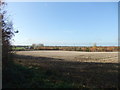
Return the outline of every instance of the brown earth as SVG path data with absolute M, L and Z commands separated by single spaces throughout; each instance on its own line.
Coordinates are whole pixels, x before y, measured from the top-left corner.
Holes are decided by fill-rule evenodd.
M 77 62 L 75 61 L 82 62 L 93 62 L 108 63 L 117 63 L 118 61 L 118 52 L 84 52 L 70 51 L 49 51 L 45 50 L 47 51 L 17 51 L 16 53 L 17 55 L 21 55 L 37 57 L 44 57 L 58 59 L 62 59 L 66 61 L 72 61 Z

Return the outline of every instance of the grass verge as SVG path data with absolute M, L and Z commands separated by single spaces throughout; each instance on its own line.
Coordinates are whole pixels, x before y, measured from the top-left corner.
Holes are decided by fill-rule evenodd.
M 58 74 L 54 72 L 49 70 L 44 70 L 40 69 L 40 68 L 36 70 L 35 68 L 30 68 L 23 66 L 19 64 L 15 64 L 14 62 L 9 62 L 9 65 L 5 68 L 3 70 L 3 89 L 6 88 L 73 88 L 78 87 L 73 83 L 68 81 L 64 81 L 63 78 L 55 78 L 59 76 L 56 75 Z

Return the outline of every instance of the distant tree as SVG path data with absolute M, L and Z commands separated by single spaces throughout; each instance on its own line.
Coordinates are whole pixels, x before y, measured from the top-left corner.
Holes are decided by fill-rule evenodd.
M 89 52 L 90 51 L 89 47 L 86 47 L 86 51 Z
M 93 45 L 93 47 L 96 47 L 97 46 L 95 42 Z
M 10 21 L 6 14 L 8 12 L 5 10 L 4 9 L 7 4 L 4 2 L 0 0 L 0 29 L 2 32 L 2 55 L 3 65 L 5 65 L 7 63 L 8 59 L 9 52 L 11 43 L 11 41 L 10 41 L 13 35 L 14 35 L 13 26 L 12 22 Z
M 35 49 L 36 48 L 36 44 L 32 44 L 32 48 Z
M 39 48 L 44 46 L 44 44 L 32 44 L 31 48 L 34 49 L 41 49 Z
M 36 46 L 44 46 L 44 44 L 39 44 Z

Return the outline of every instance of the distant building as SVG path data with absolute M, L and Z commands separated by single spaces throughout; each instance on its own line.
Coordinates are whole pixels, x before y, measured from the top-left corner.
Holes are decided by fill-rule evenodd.
M 93 45 L 95 48 L 97 46 L 95 42 Z

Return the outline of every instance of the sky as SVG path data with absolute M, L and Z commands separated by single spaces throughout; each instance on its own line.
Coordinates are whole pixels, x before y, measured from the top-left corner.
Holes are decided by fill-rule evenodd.
M 19 31 L 19 33 L 16 33 L 14 37 L 13 38 L 14 40 L 12 44 L 15 45 L 28 45 L 37 44 L 41 43 L 47 46 L 90 46 L 94 44 L 95 43 L 100 46 L 114 46 L 118 45 L 118 3 L 116 2 L 9 2 L 6 8 L 14 26 L 14 29 Z

